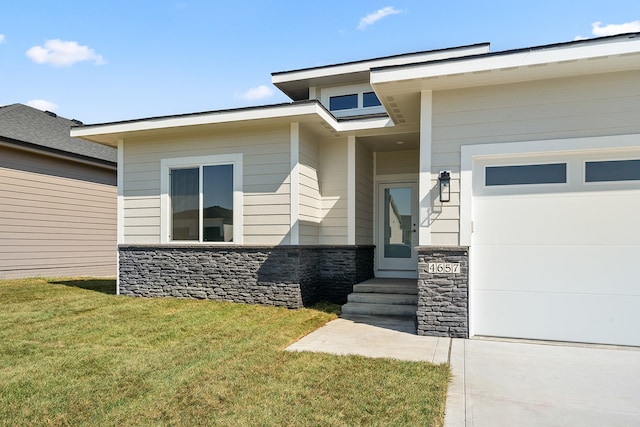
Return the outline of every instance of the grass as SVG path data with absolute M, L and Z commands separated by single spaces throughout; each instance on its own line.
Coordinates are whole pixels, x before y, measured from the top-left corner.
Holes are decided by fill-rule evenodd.
M 25 279 L 0 281 L 0 425 L 42 425 L 57 426 L 84 425 L 117 426 L 128 425 L 295 426 L 412 425 L 429 426 L 442 424 L 449 372 L 448 366 L 348 356 L 284 352 L 285 347 L 335 317 L 335 307 L 327 304 L 316 309 L 290 310 L 279 308 L 218 302 L 174 299 L 145 299 L 114 296 L 114 280 L 84 279 Z

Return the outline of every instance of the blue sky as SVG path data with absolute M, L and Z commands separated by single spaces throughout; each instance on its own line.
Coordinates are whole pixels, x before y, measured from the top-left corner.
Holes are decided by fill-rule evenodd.
M 52 110 L 62 116 L 93 123 L 284 102 L 289 100 L 270 84 L 270 73 L 274 72 L 390 55 L 491 41 L 492 52 L 624 32 L 640 32 L 640 0 L 520 1 L 353 0 L 293 1 L 211 1 L 182 0 L 38 1 L 22 0 L 3 3 L 0 14 L 0 105 L 24 103 Z

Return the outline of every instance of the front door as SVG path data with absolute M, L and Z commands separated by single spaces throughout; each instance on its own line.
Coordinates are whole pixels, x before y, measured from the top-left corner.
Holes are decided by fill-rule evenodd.
M 378 183 L 378 199 L 377 268 L 379 276 L 415 276 L 417 269 L 417 253 L 414 249 L 417 244 L 417 186 L 415 182 L 405 182 L 401 183 Z

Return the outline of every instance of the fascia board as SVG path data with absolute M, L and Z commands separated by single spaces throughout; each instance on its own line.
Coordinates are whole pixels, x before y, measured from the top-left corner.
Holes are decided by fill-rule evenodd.
M 441 51 L 432 51 L 396 57 L 376 59 L 354 63 L 340 64 L 339 65 L 293 71 L 272 75 L 272 82 L 274 85 L 296 81 L 320 79 L 324 78 L 356 73 L 367 72 L 373 68 L 382 67 L 403 65 L 403 64 L 427 61 L 434 61 L 449 58 L 487 53 L 489 48 L 487 44 L 483 44 L 450 49 L 445 49 Z
M 428 63 L 403 66 L 395 68 L 371 70 L 371 81 L 372 85 L 389 82 L 416 79 L 421 79 L 490 71 L 523 67 L 540 66 L 550 64 L 592 59 L 636 53 L 640 53 L 640 39 L 631 41 L 627 40 L 615 43 L 590 44 L 568 48 L 558 48 L 524 51 L 513 53 L 499 54 L 466 59 L 454 59 L 450 61 L 446 60 L 438 63 Z
M 355 120 L 347 122 L 338 122 L 335 128 L 337 132 L 349 132 L 362 130 L 375 129 L 395 126 L 393 122 L 388 116 L 383 118 L 372 119 L 362 120 Z
M 388 118 L 367 119 L 344 122 L 340 122 L 317 102 L 312 104 L 279 106 L 271 108 L 258 108 L 250 110 L 229 111 L 182 117 L 170 117 L 145 120 L 88 126 L 71 129 L 71 136 L 79 138 L 103 135 L 119 135 L 127 133 L 183 127 L 271 119 L 293 118 L 312 115 L 318 116 L 337 132 L 353 131 L 392 126 L 393 122 Z
M 79 138 L 98 135 L 115 134 L 182 127 L 227 123 L 257 120 L 300 116 L 325 113 L 328 118 L 333 117 L 316 104 L 307 104 L 305 105 L 291 105 L 268 108 L 258 108 L 250 110 L 245 110 L 218 112 L 184 117 L 175 117 L 157 118 L 132 122 L 109 123 L 98 125 L 91 125 L 71 129 L 71 136 Z

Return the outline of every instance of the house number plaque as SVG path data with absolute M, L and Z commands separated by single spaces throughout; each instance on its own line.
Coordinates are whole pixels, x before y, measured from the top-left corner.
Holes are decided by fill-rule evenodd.
M 460 273 L 460 263 L 427 263 L 427 272 L 434 274 L 455 274 Z

